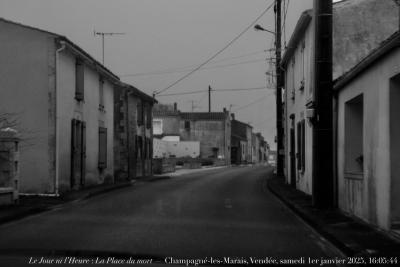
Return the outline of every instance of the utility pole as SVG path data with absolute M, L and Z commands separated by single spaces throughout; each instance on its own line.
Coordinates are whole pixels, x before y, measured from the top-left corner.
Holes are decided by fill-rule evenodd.
M 280 65 L 281 61 L 281 4 L 281 0 L 276 0 L 275 4 L 276 26 L 275 42 L 276 52 L 276 117 L 277 139 L 277 176 L 283 176 L 284 159 L 283 138 L 282 115 L 282 91 L 283 83 L 282 77 L 283 75 L 282 70 Z
M 208 90 L 209 100 L 209 114 L 211 111 L 211 93 L 212 89 L 210 85 Z
M 126 33 L 110 32 L 98 32 L 94 31 L 94 36 L 99 35 L 102 37 L 102 63 L 104 66 L 104 46 L 105 42 L 104 39 L 105 35 L 111 36 L 114 35 L 123 35 Z
M 333 97 L 332 66 L 332 0 L 314 0 L 315 35 L 314 46 L 315 51 L 314 60 L 314 101 L 313 105 L 315 113 L 313 129 L 313 186 L 312 190 L 313 200 L 313 205 L 319 208 L 332 208 L 335 204 L 333 165 Z

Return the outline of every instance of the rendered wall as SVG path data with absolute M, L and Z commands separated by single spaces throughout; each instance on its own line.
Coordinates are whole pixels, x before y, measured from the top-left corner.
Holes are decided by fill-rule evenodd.
M 20 152 L 20 192 L 27 193 L 54 193 L 54 172 L 55 168 L 54 159 L 54 108 L 51 104 L 54 98 L 54 40 L 49 34 L 5 22 L 0 19 L 0 46 L 1 50 L 0 71 L 0 86 L 1 90 L 0 105 L 0 112 L 14 113 L 18 123 L 17 128 L 21 135 Z
M 75 98 L 75 69 L 76 57 L 68 50 L 64 50 L 59 57 L 58 73 L 59 81 L 58 95 L 59 125 L 59 164 L 60 168 L 59 172 L 60 190 L 65 191 L 70 189 L 71 181 L 71 123 L 72 119 L 82 120 L 86 122 L 86 166 L 85 185 L 89 186 L 103 183 L 106 178 L 111 180 L 114 174 L 113 167 L 113 143 L 114 139 L 113 126 L 114 99 L 113 92 L 113 85 L 105 79 L 104 86 L 104 111 L 99 110 L 99 74 L 90 67 L 85 64 L 84 75 L 84 101 L 77 101 Z M 101 172 L 98 167 L 99 151 L 99 127 L 103 127 L 107 128 L 107 167 Z
M 391 173 L 390 158 L 390 154 L 392 147 L 390 143 L 390 104 L 389 92 L 390 88 L 390 79 L 400 73 L 400 53 L 397 51 L 391 53 L 365 71 L 359 76 L 340 91 L 338 99 L 338 162 L 339 206 L 341 209 L 355 215 L 368 222 L 379 226 L 385 229 L 389 229 L 390 225 Z M 363 178 L 357 180 L 345 178 L 345 103 L 363 93 L 364 105 L 364 138 L 363 145 L 364 157 Z

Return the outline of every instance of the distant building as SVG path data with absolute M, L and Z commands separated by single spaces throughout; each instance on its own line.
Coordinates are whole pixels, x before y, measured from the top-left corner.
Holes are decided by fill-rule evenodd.
M 229 112 L 225 110 L 222 112 L 206 112 L 202 113 L 190 112 L 191 113 L 185 112 L 181 113 L 180 134 L 182 141 L 200 141 L 200 157 L 204 158 L 224 160 L 226 164 L 230 164 L 230 157 L 231 129 Z
M 66 37 L 28 26 L 0 19 L 0 71 L 1 75 L 0 84 L 1 91 L 0 109 L 6 112 L 15 114 L 19 124 L 18 129 L 22 139 L 20 146 L 20 192 L 24 193 L 57 195 L 62 192 L 113 181 L 114 168 L 113 149 L 114 133 L 113 128 L 114 100 L 114 85 L 119 82 L 119 78 Z
M 231 164 L 241 164 L 252 163 L 248 160 L 253 156 L 249 152 L 248 144 L 252 140 L 248 138 L 251 136 L 252 129 L 253 127 L 248 124 L 244 123 L 240 121 L 236 120 L 234 114 L 231 114 L 232 119 L 231 122 Z
M 119 82 L 115 87 L 114 103 L 115 107 L 114 120 L 114 147 L 115 157 L 114 161 L 115 167 L 115 177 L 120 180 L 133 179 L 140 177 L 148 176 L 152 175 L 153 141 L 153 129 L 152 114 L 153 106 L 156 101 L 150 96 L 142 92 L 133 86 Z
M 155 108 L 153 115 L 153 125 L 157 130 L 154 136 L 159 139 L 172 142 L 199 142 L 199 158 L 204 159 L 218 160 L 230 165 L 230 148 L 231 128 L 229 116 L 229 112 L 225 110 L 222 112 L 180 112 L 177 108 L 176 104 L 172 105 L 158 104 Z M 170 155 L 170 152 L 165 153 Z M 179 146 L 184 146 L 176 144 Z

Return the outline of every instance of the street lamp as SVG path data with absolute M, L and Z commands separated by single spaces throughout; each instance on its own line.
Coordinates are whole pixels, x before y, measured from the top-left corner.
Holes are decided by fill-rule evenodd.
M 282 78 L 283 74 L 282 70 L 280 66 L 281 60 L 281 0 L 276 0 L 276 32 L 266 29 L 258 24 L 253 27 L 257 31 L 263 31 L 275 35 L 275 46 L 276 60 L 275 64 L 276 72 L 276 119 L 277 141 L 277 176 L 283 176 L 284 155 L 283 144 L 283 136 L 284 132 L 283 128 L 282 99 L 282 94 L 283 80 Z
M 264 28 L 258 24 L 257 23 L 254 27 L 255 30 L 258 31 L 264 31 L 275 35 L 276 33 L 270 30 Z

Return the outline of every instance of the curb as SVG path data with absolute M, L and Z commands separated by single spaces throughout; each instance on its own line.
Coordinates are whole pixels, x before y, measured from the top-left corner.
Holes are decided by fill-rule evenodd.
M 360 253 L 356 253 L 356 251 L 352 249 L 347 246 L 333 235 L 328 232 L 329 231 L 324 230 L 324 227 L 313 220 L 303 212 L 294 204 L 293 204 L 284 197 L 279 194 L 270 184 L 269 179 L 267 181 L 267 187 L 271 193 L 272 193 L 297 215 L 314 229 L 318 233 L 339 249 L 341 252 L 347 256 L 354 256 L 356 255 L 361 256 Z
M 78 202 L 80 201 L 89 199 L 93 197 L 107 193 L 113 191 L 124 188 L 132 186 L 136 183 L 136 180 L 133 180 L 133 181 L 125 183 L 119 184 L 117 184 L 108 188 L 104 188 L 104 189 L 88 193 L 88 194 L 82 197 L 75 200 L 71 200 L 74 201 Z M 69 201 L 66 203 L 70 202 L 72 201 Z
M 26 210 L 7 216 L 0 218 L 0 225 L 19 220 L 26 218 L 30 216 L 35 215 L 56 209 L 62 208 L 71 203 L 77 203 L 84 200 L 113 191 L 127 187 L 131 186 L 137 181 L 131 181 L 133 182 L 119 184 L 106 188 L 97 191 L 91 192 L 79 198 L 73 199 L 66 199 L 63 203 L 39 207 L 26 208 Z
M 7 223 L 14 221 L 17 221 L 30 216 L 42 213 L 48 211 L 52 210 L 53 206 L 49 207 L 37 207 L 28 209 L 25 211 L 0 218 L 0 226 Z

